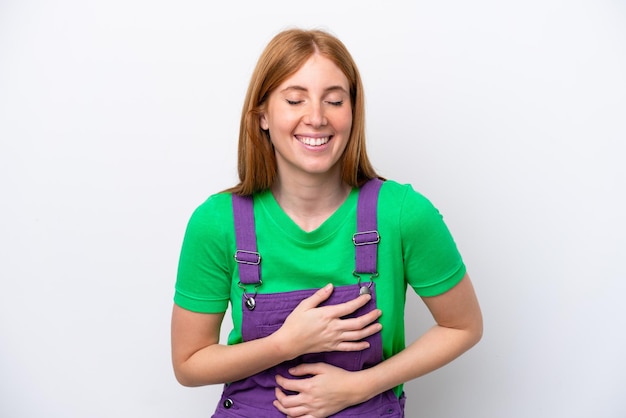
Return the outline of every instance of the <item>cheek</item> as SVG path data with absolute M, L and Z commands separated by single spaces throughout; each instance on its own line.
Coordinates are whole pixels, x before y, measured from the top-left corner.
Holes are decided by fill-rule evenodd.
M 298 118 L 289 112 L 281 111 L 283 112 L 276 112 L 269 114 L 266 118 L 266 125 L 272 133 L 279 134 L 286 134 L 292 131 L 297 126 L 298 122 Z
M 344 115 L 343 115 L 341 119 L 336 122 L 338 122 L 337 129 L 342 131 L 344 134 L 349 136 L 350 133 L 352 128 L 352 116 L 351 112 Z

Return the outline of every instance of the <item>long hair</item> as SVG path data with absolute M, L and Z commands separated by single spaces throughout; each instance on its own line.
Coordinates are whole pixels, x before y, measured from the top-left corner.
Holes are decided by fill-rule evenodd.
M 242 195 L 250 195 L 270 188 L 276 179 L 277 167 L 274 149 L 269 138 L 269 133 L 260 128 L 260 117 L 266 109 L 269 96 L 282 82 L 295 73 L 316 52 L 335 63 L 348 79 L 352 109 L 352 129 L 346 148 L 340 160 L 342 180 L 353 187 L 358 187 L 368 180 L 377 176 L 367 156 L 365 144 L 365 104 L 361 77 L 354 61 L 344 44 L 332 34 L 319 30 L 290 29 L 279 33 L 270 41 L 261 55 L 253 72 L 243 106 L 240 124 L 238 151 L 238 171 L 240 183 L 227 191 Z

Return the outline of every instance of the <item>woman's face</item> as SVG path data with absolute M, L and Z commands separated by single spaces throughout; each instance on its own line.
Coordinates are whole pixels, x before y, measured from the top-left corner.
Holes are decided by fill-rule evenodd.
M 260 117 L 260 124 L 262 129 L 269 131 L 271 141 L 274 146 L 279 176 L 283 178 L 291 177 L 340 175 L 339 161 L 349 139 L 352 123 L 352 111 L 349 90 L 349 82 L 341 70 L 330 60 L 317 53 L 309 58 L 296 73 L 287 79 L 270 94 L 266 110 Z

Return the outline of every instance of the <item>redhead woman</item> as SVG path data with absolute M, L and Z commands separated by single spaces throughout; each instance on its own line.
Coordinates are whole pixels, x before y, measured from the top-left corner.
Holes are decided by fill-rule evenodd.
M 466 266 L 441 215 L 428 199 L 408 185 L 378 176 L 366 153 L 363 86 L 357 67 L 343 43 L 329 32 L 293 29 L 278 33 L 265 48 L 253 73 L 243 107 L 239 134 L 238 169 L 240 182 L 231 189 L 213 194 L 191 214 L 181 251 L 172 318 L 172 357 L 176 379 L 185 386 L 223 384 L 223 393 L 212 417 L 316 417 L 404 417 L 404 383 L 446 365 L 477 343 L 482 335 L 482 315 Z M 404 307 L 407 287 L 416 292 L 431 312 L 436 324 L 413 342 L 405 343 Z M 220 327 L 230 303 L 233 327 L 226 343 L 219 342 Z

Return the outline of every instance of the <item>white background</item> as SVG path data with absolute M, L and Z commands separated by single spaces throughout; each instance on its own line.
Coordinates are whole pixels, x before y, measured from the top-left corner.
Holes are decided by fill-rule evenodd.
M 263 47 L 276 32 L 293 25 L 328 29 L 344 40 L 360 67 L 366 88 L 369 152 L 376 168 L 383 176 L 414 185 L 438 206 L 453 232 L 473 278 L 485 316 L 485 335 L 480 344 L 453 364 L 407 385 L 409 417 L 623 417 L 626 413 L 626 309 L 622 302 L 626 288 L 626 196 L 626 4 L 621 1 L 336 1 L 297 2 L 293 1 L 56 1 L 0 0 L 0 417 L 209 417 L 221 387 L 183 388 L 176 383 L 170 366 L 169 323 L 179 248 L 189 215 L 207 196 L 236 182 L 236 143 L 241 106 L 251 71 Z M 410 295 L 408 312 L 411 339 L 432 323 L 418 298 Z

